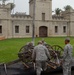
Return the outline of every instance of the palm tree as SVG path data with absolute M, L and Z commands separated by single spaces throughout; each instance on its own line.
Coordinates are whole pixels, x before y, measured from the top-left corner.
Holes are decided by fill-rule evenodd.
M 65 11 L 72 9 L 74 9 L 69 5 L 67 5 L 64 7 Z
M 60 8 L 56 8 L 55 10 L 55 14 L 58 15 L 60 15 L 61 9 Z
M 15 4 L 13 3 L 11 3 L 11 11 L 15 6 Z

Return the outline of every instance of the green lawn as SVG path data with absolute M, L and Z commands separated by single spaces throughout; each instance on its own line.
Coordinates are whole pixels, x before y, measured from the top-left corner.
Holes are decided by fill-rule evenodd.
M 16 59 L 19 57 L 17 55 L 21 47 L 26 44 L 26 43 L 31 41 L 33 39 L 29 38 L 19 38 L 21 39 L 18 38 L 16 39 L 8 39 L 0 41 L 0 63 L 4 62 L 8 62 Z M 49 37 L 51 38 L 44 38 L 47 43 L 51 45 L 57 45 L 55 44 L 62 46 L 60 47 L 64 47 L 64 41 L 65 37 L 59 37 L 53 38 Z M 35 43 L 36 45 L 38 41 L 42 39 L 43 38 L 35 38 Z M 72 36 L 71 39 L 71 43 L 74 47 L 74 39 Z M 73 50 L 73 54 L 74 56 L 74 52 Z

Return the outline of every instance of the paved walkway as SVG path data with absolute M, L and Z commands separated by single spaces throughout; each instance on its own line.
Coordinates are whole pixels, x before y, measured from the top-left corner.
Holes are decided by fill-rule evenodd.
M 2 65 L 2 66 L 0 66 L 0 75 L 37 75 L 35 74 L 36 72 L 35 72 L 32 67 L 31 69 L 28 69 L 28 70 L 24 69 L 24 66 L 22 65 L 22 63 L 19 62 L 19 63 L 14 64 L 7 67 L 7 70 L 5 70 L 4 66 Z M 61 68 L 57 68 L 57 69 L 50 72 L 42 72 L 42 75 L 64 75 L 62 74 L 62 69 Z M 74 75 L 74 67 L 72 68 L 72 75 Z M 5 72 L 5 71 L 7 71 Z M 7 73 L 7 74 L 6 74 Z

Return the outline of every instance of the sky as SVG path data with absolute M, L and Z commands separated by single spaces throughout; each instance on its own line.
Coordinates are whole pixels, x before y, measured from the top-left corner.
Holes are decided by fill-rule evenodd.
M 27 12 L 25 13 L 29 14 L 29 0 L 10 0 L 5 3 L 11 2 L 14 2 L 15 4 L 14 12 Z M 70 5 L 74 8 L 74 0 L 52 0 L 52 10 L 53 12 L 56 8 L 60 8 L 63 9 L 65 7 L 63 6 Z M 1 3 L 1 2 L 0 1 L 0 3 Z

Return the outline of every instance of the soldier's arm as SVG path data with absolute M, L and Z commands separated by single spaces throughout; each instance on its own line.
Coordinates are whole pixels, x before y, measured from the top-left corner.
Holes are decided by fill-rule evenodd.
M 63 60 L 65 60 L 67 56 L 68 51 L 68 47 L 66 46 L 65 45 L 63 56 Z
M 36 49 L 35 47 L 32 53 L 32 60 L 35 61 L 36 57 Z
M 50 54 L 47 48 L 45 48 L 45 51 L 48 58 L 50 61 Z
M 70 56 L 71 57 L 72 57 L 73 47 L 71 45 L 70 48 L 68 52 L 68 53 Z

